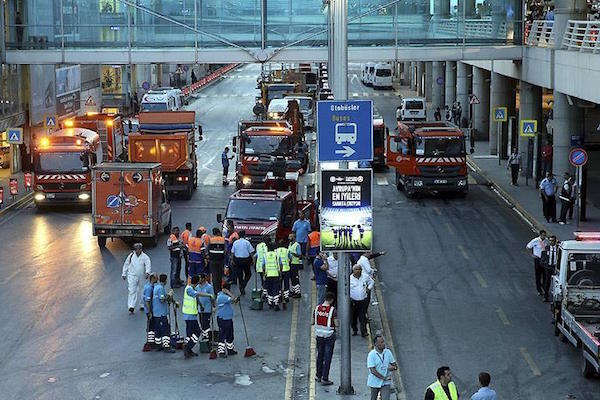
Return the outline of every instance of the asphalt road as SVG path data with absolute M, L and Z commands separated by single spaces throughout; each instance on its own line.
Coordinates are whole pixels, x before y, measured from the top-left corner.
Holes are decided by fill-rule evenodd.
M 585 380 L 579 373 L 580 351 L 559 341 L 554 335 L 549 307 L 535 292 L 532 261 L 524 246 L 534 235 L 520 218 L 486 186 L 480 177 L 472 176 L 469 197 L 460 200 L 449 195 L 423 196 L 412 201 L 395 189 L 393 171 L 376 175 L 374 218 L 375 227 L 374 240 L 376 250 L 387 250 L 387 255 L 377 259 L 383 295 L 399 362 L 407 399 L 422 399 L 426 388 L 435 378 L 436 369 L 443 364 L 452 367 L 461 398 L 469 398 L 477 389 L 477 374 L 487 370 L 492 376 L 492 385 L 502 399 L 563 399 L 570 394 L 579 399 L 591 400 L 600 398 L 599 379 Z M 383 115 L 388 126 L 393 131 L 396 107 L 399 102 L 390 91 L 374 91 L 361 85 L 357 79 L 352 79 L 348 93 L 375 93 L 374 104 Z M 401 91 L 404 96 L 411 95 L 409 91 Z

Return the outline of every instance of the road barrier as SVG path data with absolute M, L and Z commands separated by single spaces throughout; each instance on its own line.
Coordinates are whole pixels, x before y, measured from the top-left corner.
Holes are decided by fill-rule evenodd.
M 187 98 L 205 86 L 221 77 L 226 73 L 238 67 L 241 64 L 235 63 L 225 66 L 220 68 L 214 72 L 200 79 L 196 82 L 183 88 L 182 93 L 186 99 Z

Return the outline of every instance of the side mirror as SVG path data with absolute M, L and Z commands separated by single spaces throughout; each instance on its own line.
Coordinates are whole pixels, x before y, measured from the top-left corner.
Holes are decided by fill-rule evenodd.
M 472 146 L 470 149 L 470 154 L 473 154 L 475 150 L 474 149 Z
M 221 213 L 218 213 L 216 217 L 218 223 L 223 223 L 223 217 Z

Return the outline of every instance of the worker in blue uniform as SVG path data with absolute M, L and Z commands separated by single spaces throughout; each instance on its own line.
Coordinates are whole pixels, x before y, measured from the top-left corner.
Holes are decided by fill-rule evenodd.
M 225 357 L 237 354 L 234 348 L 234 337 L 233 312 L 232 303 L 236 303 L 239 302 L 239 297 L 235 297 L 231 292 L 229 282 L 223 283 L 221 291 L 218 293 L 216 301 L 217 305 L 217 309 L 216 313 L 217 317 L 217 321 L 219 328 L 219 334 L 218 353 L 220 357 Z
M 154 285 L 152 302 L 153 322 L 155 333 L 155 343 L 161 346 L 160 350 L 169 353 L 173 353 L 176 351 L 170 347 L 170 325 L 167 317 L 169 313 L 169 302 L 172 301 L 173 295 L 173 290 L 171 289 L 167 293 L 165 289 L 167 278 L 167 274 L 161 274 L 159 277 L 159 283 Z
M 144 351 L 150 351 L 155 343 L 155 333 L 153 324 L 152 303 L 153 294 L 154 286 L 158 280 L 157 274 L 152 272 L 149 276 L 148 281 L 144 286 L 143 293 L 144 311 L 146 315 L 147 319 L 146 340 L 144 347 Z

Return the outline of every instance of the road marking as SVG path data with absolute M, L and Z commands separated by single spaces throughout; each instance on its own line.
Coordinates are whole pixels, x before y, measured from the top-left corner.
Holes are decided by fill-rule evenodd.
M 386 177 L 384 176 L 376 176 L 376 181 L 377 185 L 389 185 L 389 183 Z
M 298 301 L 294 301 L 293 305 L 291 326 L 290 337 L 290 342 L 288 356 L 288 362 L 286 378 L 285 395 L 285 400 L 291 400 L 292 398 L 294 374 L 295 374 L 295 356 L 296 342 L 298 319 Z
M 503 310 L 500 308 L 499 307 L 496 311 L 497 314 L 500 319 L 505 326 L 511 325 L 511 324 Z
M 433 207 L 433 209 L 437 216 L 441 216 L 442 215 L 441 210 L 437 207 Z
M 352 97 L 359 97 L 359 93 L 354 92 L 353 94 L 352 92 Z
M 463 257 L 464 258 L 468 260 L 469 258 L 469 256 L 464 248 L 460 243 L 458 246 L 457 246 Z
M 316 383 L 314 378 L 317 372 L 313 370 L 316 363 L 316 337 L 315 331 L 311 324 L 310 345 L 310 354 L 309 377 L 308 375 L 309 383 L 309 400 L 314 400 L 316 396 Z M 316 294 L 316 286 L 314 281 L 312 281 L 311 302 L 311 310 L 315 310 L 317 301 Z
M 203 180 L 202 185 L 205 186 L 216 186 L 217 184 L 217 182 L 221 182 L 222 185 L 222 176 L 218 176 L 215 174 L 210 174 Z
M 528 352 L 526 348 L 522 347 L 520 349 L 521 354 L 531 369 L 534 376 L 541 376 L 542 374 L 540 370 L 531 356 Z
M 10 275 L 1 282 L 0 281 L 0 285 L 2 285 L 6 284 L 10 281 L 15 277 L 17 276 L 20 271 L 19 269 L 15 269 Z
M 451 223 L 446 222 L 445 224 L 447 229 L 448 229 L 449 232 L 453 235 L 455 235 L 455 231 L 454 230 L 450 224 Z
M 475 277 L 483 289 L 488 287 L 488 285 L 487 283 L 481 274 L 477 271 L 473 271 L 473 273 Z

